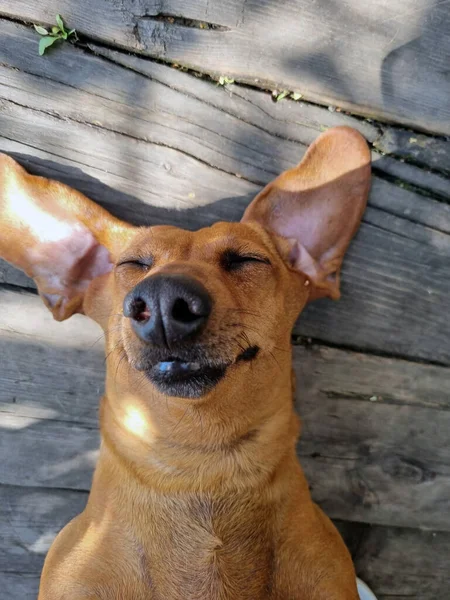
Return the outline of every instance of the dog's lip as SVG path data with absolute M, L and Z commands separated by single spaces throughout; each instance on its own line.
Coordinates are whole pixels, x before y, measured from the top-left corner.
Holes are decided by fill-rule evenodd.
M 190 361 L 188 356 L 184 357 L 172 356 L 159 357 L 155 361 L 142 366 L 138 370 L 145 371 L 150 378 L 156 377 L 160 379 L 168 380 L 173 379 L 186 379 L 190 377 L 199 377 L 210 372 L 220 370 L 224 371 L 231 365 L 233 361 L 220 360 L 194 357 Z
M 160 354 L 154 357 L 153 361 L 134 365 L 136 369 L 144 372 L 147 378 L 164 394 L 188 398 L 198 398 L 202 396 L 218 384 L 232 366 L 253 360 L 258 353 L 260 347 L 252 346 L 241 352 L 238 356 L 231 360 L 216 356 L 199 356 L 198 352 L 182 353 L 178 356 Z
M 137 364 L 133 364 L 137 370 L 144 371 L 148 373 L 157 373 L 168 378 L 172 375 L 179 375 L 200 374 L 205 371 L 216 369 L 226 370 L 229 367 L 234 364 L 251 361 L 258 355 L 260 348 L 257 346 L 249 346 L 236 357 L 232 360 L 218 357 L 204 357 L 184 355 L 179 355 L 171 354 L 166 356 L 162 355 L 154 357 L 154 361 Z
M 214 382 L 218 382 L 225 374 L 231 363 L 216 363 L 192 361 L 192 362 L 176 359 L 171 359 L 158 362 L 145 371 L 148 378 L 154 383 L 162 385 L 181 385 L 189 383 L 197 384 L 201 386 Z

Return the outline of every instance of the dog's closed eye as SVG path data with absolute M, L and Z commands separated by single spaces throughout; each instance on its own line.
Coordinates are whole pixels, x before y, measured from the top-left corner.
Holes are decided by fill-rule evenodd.
M 270 260 L 266 257 L 254 254 L 240 254 L 239 252 L 232 250 L 227 250 L 222 254 L 220 262 L 223 269 L 227 271 L 235 271 L 240 269 L 248 263 L 260 263 L 270 265 Z
M 153 260 L 150 256 L 145 258 L 129 258 L 123 259 L 117 263 L 116 267 L 135 267 L 145 271 L 150 269 L 153 265 Z

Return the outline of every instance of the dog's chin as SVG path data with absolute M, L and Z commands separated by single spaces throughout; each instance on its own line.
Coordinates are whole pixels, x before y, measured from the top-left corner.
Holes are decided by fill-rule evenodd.
M 192 362 L 176 359 L 170 359 L 157 363 L 145 372 L 148 378 L 158 390 L 162 394 L 176 397 L 180 397 L 194 399 L 202 397 L 212 390 L 225 375 L 229 364 L 224 363 L 220 365 L 204 363 L 194 361 Z

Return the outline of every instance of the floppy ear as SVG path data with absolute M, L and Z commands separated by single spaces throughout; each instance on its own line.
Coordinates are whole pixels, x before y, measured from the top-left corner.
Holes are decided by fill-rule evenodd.
M 339 275 L 345 251 L 358 228 L 366 206 L 370 184 L 370 151 L 363 137 L 356 131 L 347 127 L 336 127 L 320 135 L 307 151 L 302 161 L 298 166 L 283 173 L 260 192 L 244 213 L 243 221 L 256 221 L 273 234 L 289 239 L 291 246 L 289 261 L 292 267 L 304 273 L 312 283 L 310 300 L 325 296 L 335 299 L 339 298 Z
M 78 312 L 83 312 L 84 293 L 93 279 L 112 270 L 112 260 L 121 239 L 134 229 L 130 226 L 120 221 L 80 193 L 58 182 L 30 175 L 16 162 L 8 156 L 0 154 L 0 256 L 23 271 L 35 280 L 42 298 L 57 320 L 63 320 Z

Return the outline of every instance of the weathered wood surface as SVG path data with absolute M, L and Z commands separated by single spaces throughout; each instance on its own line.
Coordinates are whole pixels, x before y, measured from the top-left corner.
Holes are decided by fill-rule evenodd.
M 20 573 L 39 574 L 42 567 L 43 559 L 54 537 L 72 518 L 83 510 L 86 504 L 88 493 L 84 492 L 51 489 L 49 490 L 12 486 L 0 486 L 0 535 L 2 542 L 0 549 L 0 582 L 3 573 L 8 572 Z
M 360 130 L 373 148 L 374 178 L 368 211 L 345 265 L 341 302 L 321 302 L 308 308 L 294 332 L 323 342 L 294 347 L 294 364 L 298 379 L 297 406 L 303 418 L 303 432 L 298 451 L 316 499 L 335 520 L 351 549 L 359 573 L 374 588 L 380 600 L 431 600 L 448 597 L 450 542 L 450 364 L 450 322 L 448 318 L 450 283 L 450 140 L 360 119 L 301 101 L 272 102 L 271 94 L 235 84 L 223 87 L 172 68 L 106 47 L 100 43 L 187 64 L 214 75 L 228 74 L 260 86 L 296 89 L 304 96 L 445 135 L 450 133 L 448 64 L 450 4 L 426 0 L 402 0 L 363 7 L 350 0 L 332 17 L 333 7 L 291 0 L 284 4 L 246 0 L 215 2 L 167 0 L 78 0 L 2 0 L 0 14 L 50 25 L 58 12 L 85 37 L 79 47 L 64 45 L 42 59 L 37 54 L 38 35 L 28 27 L 0 18 L 0 150 L 12 154 L 31 171 L 65 181 L 124 218 L 137 223 L 170 223 L 194 229 L 218 220 L 239 219 L 245 206 L 266 182 L 298 161 L 322 129 L 345 123 Z M 104 378 L 103 336 L 98 327 L 79 315 L 58 325 L 33 293 L 33 282 L 5 263 L 0 263 L 0 289 L 0 560 L 0 598 L 35 598 L 43 557 L 55 533 L 85 505 L 98 448 L 97 413 Z M 222 27 L 199 29 L 199 21 Z M 355 350 L 378 352 L 384 356 L 364 354 Z M 189 23 L 169 16 L 195 19 Z M 327 342 L 347 349 L 329 348 Z
M 337 521 L 336 523 L 348 545 L 354 559 L 358 574 L 372 586 L 380 600 L 387 600 L 394 597 L 403 600 L 434 600 L 447 597 L 450 580 L 448 569 L 448 558 L 450 551 L 450 533 L 351 524 Z M 0 548 L 0 598 L 6 600 L 12 598 L 35 599 L 41 570 L 45 555 L 56 533 L 77 514 L 84 509 L 88 493 L 54 489 L 50 490 L 11 486 L 1 486 L 0 491 L 0 536 L 3 542 Z
M 0 66 L 0 135 L 0 149 L 14 155 L 32 171 L 64 180 L 110 208 L 114 213 L 140 223 L 170 223 L 193 228 L 223 219 L 238 219 L 254 194 L 280 171 L 295 164 L 322 128 L 341 123 L 356 125 L 374 144 L 379 133 L 376 126 L 302 103 L 288 102 L 275 104 L 267 94 L 238 87 L 230 91 L 165 66 L 99 48 L 108 60 L 66 45 L 44 60 L 37 56 L 34 33 L 14 23 L 4 22 L 0 56 L 9 66 Z M 450 289 L 450 206 L 375 176 L 368 210 L 359 234 L 347 257 L 343 279 L 343 296 L 340 303 L 318 302 L 305 312 L 296 329 L 296 333 L 339 345 L 450 364 L 450 324 L 446 310 Z M 379 173 L 405 172 L 404 186 L 421 179 L 421 169 L 379 155 L 375 165 Z M 4 267 L 0 269 L 0 281 L 28 286 L 24 277 Z M 431 172 L 427 184 L 439 194 L 447 180 Z
M 365 581 L 370 582 L 380 600 L 443 600 L 449 597 L 450 581 L 449 561 L 450 553 L 450 535 L 446 533 L 395 528 L 372 527 L 361 535 L 361 542 L 354 556 L 357 572 Z
M 335 518 L 374 523 L 437 528 L 450 531 L 450 402 L 447 391 L 450 385 L 450 369 L 358 354 L 330 348 L 296 346 L 294 352 L 294 363 L 298 379 L 298 407 L 303 420 L 303 432 L 299 447 L 299 454 L 311 485 L 314 498 Z M 97 454 L 98 440 L 96 417 L 104 370 L 99 329 L 86 318 L 76 317 L 62 324 L 54 322 L 36 295 L 0 289 L 0 331 L 0 354 L 4 356 L 0 381 L 0 453 L 3 457 L 0 483 L 40 487 L 60 487 L 88 491 Z
M 1 585 L 0 592 L 0 596 L 1 600 L 8 600 L 12 599 L 23 600 L 36 600 L 39 583 L 40 575 L 36 573 L 31 574 L 25 573 L 20 573 L 8 572 L 6 573 L 0 573 L 0 581 Z
M 156 58 L 177 63 L 216 75 L 226 74 L 261 87 L 298 90 L 309 99 L 323 103 L 336 104 L 364 115 L 373 115 L 441 134 L 450 134 L 450 80 L 448 76 L 448 64 L 450 57 L 450 11 L 448 3 L 435 0 L 396 0 L 392 3 L 381 0 L 362 6 L 358 0 L 348 0 L 342 5 L 290 0 L 283 2 L 282 11 L 278 2 L 267 0 L 226 0 L 219 2 L 204 0 L 135 0 L 123 1 L 99 0 L 93 3 L 88 0 L 49 0 L 37 3 L 33 0 L 3 0 L 0 13 L 31 22 L 52 24 L 56 13 L 62 13 L 69 24 L 85 36 Z

